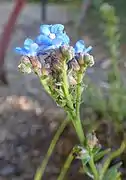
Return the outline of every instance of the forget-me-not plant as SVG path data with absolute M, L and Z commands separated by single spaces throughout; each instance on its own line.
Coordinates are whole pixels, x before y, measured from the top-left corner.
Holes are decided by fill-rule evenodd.
M 23 48 L 17 47 L 15 51 L 23 56 L 19 65 L 20 70 L 27 73 L 34 72 L 38 77 L 43 86 L 49 95 L 54 99 L 58 106 L 63 108 L 67 114 L 67 118 L 61 125 L 57 131 L 55 136 L 41 165 L 38 169 L 35 176 L 35 180 L 41 180 L 50 156 L 60 135 L 63 131 L 65 127 L 68 123 L 72 123 L 75 129 L 78 139 L 79 146 L 75 146 L 72 150 L 65 163 L 57 180 L 63 180 L 68 169 L 73 159 L 76 158 L 81 160 L 83 167 L 83 172 L 87 174 L 90 177 L 95 180 L 112 180 L 107 178 L 111 176 L 114 177 L 114 180 L 119 180 L 120 174 L 117 169 L 119 167 L 117 166 L 110 168 L 108 167 L 113 159 L 124 151 L 125 147 L 124 141 L 118 150 L 110 154 L 110 151 L 108 150 L 103 151 L 99 145 L 98 140 L 94 133 L 88 134 L 88 135 L 84 133 L 84 128 L 81 121 L 80 117 L 80 113 L 81 97 L 83 90 L 83 79 L 86 69 L 94 64 L 93 56 L 89 54 L 92 48 L 90 45 L 87 49 L 83 40 L 77 41 L 75 45 L 71 46 L 70 40 L 68 36 L 64 30 L 64 26 L 61 24 L 57 24 L 53 25 L 40 25 L 40 34 L 36 37 L 34 41 L 30 39 L 26 39 Z M 105 160 L 104 158 L 105 154 L 107 156 Z M 104 159 L 104 162 L 99 160 Z

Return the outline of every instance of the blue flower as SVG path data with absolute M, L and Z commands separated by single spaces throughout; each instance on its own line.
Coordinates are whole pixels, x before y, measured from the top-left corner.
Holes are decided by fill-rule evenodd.
M 74 47 L 75 53 L 88 53 L 90 50 L 91 52 L 92 46 L 90 46 L 87 48 L 86 49 L 85 44 L 83 40 L 78 40 L 80 41 L 77 41 Z
M 22 47 L 16 47 L 15 50 L 16 52 L 22 55 L 25 55 L 29 57 L 32 56 L 36 56 L 38 52 L 38 48 L 39 48 L 38 44 L 37 44 L 32 40 L 28 38 L 24 41 L 24 47 L 20 48 Z
M 47 46 L 47 49 L 53 49 L 58 48 L 63 45 L 68 45 L 70 41 L 68 36 L 67 35 L 65 31 L 64 33 L 64 26 L 61 24 L 57 24 L 53 25 L 41 25 L 40 28 L 40 35 L 36 38 L 35 42 L 39 45 L 41 46 L 45 46 L 45 50 Z

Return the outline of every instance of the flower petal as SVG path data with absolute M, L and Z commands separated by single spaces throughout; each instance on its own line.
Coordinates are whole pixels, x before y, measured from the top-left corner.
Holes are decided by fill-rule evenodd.
M 29 52 L 31 55 L 32 56 L 36 56 L 38 47 L 39 47 L 38 44 L 34 43 L 33 43 L 30 48 Z
M 41 44 L 46 45 L 51 45 L 52 44 L 52 40 L 48 37 L 44 35 L 42 35 L 42 34 L 38 36 L 35 41 L 38 45 L 43 45 Z
M 49 46 L 46 46 L 44 49 L 44 51 L 47 51 L 52 50 L 57 48 L 57 46 L 53 45 Z
M 22 48 L 18 47 L 16 47 L 15 49 L 15 53 L 16 52 L 20 54 L 22 54 Z
M 56 38 L 52 40 L 52 44 L 56 46 L 56 47 L 60 47 L 62 44 L 62 39 Z
M 47 51 L 54 49 L 56 49 L 56 46 L 54 45 L 49 45 L 51 46 L 46 45 L 42 45 L 41 47 L 40 45 L 37 51 L 37 55 L 40 56 L 38 55 L 42 55 L 46 53 L 47 53 Z
M 84 51 L 85 49 L 85 44 L 83 40 L 78 40 L 80 41 L 77 41 L 74 47 L 75 51 L 75 53 L 79 53 Z
M 41 25 L 40 28 L 40 33 L 41 33 L 47 36 L 50 34 L 50 26 L 52 25 Z
M 57 38 L 62 40 L 62 45 L 68 45 L 70 42 L 70 40 L 66 33 L 61 33 L 57 35 Z
M 87 53 L 92 50 L 92 46 L 90 46 L 83 51 L 86 53 Z
M 16 47 L 15 50 L 15 52 L 20 54 L 23 55 L 27 55 L 28 51 L 28 50 L 24 48 Z
M 64 27 L 64 25 L 60 24 L 54 24 L 56 25 L 52 25 L 50 28 L 51 33 L 57 34 L 58 33 L 63 33 Z
M 33 44 L 35 42 L 31 39 L 27 38 L 24 42 L 24 48 L 29 48 L 31 44 Z
M 38 44 L 34 43 L 33 43 L 30 48 L 32 51 L 36 51 L 38 48 L 39 47 Z
M 44 45 L 42 45 L 38 47 L 37 54 L 38 56 L 45 53 L 44 51 L 45 47 L 48 47 Z

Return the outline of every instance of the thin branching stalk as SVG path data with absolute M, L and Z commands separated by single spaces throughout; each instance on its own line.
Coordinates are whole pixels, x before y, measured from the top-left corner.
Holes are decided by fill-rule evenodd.
M 83 74 L 78 72 L 77 79 L 77 83 L 78 83 L 76 87 L 76 115 L 80 120 L 80 106 L 81 100 L 82 88 L 81 81 L 82 83 Z
M 48 94 L 51 95 L 51 93 L 49 87 L 48 85 L 47 87 L 47 83 L 45 79 L 44 81 L 41 77 L 40 79 L 40 82 Z
M 63 69 L 62 74 L 63 86 L 64 94 L 67 100 L 67 106 L 72 110 L 70 111 L 74 111 L 73 103 L 72 102 L 69 91 L 69 86 L 67 73 L 66 68 L 66 62 L 64 61 Z
M 68 125 L 69 121 L 70 120 L 65 119 L 60 126 L 57 131 L 50 145 L 46 155 L 45 156 L 45 157 L 41 165 L 38 169 L 35 176 L 34 180 L 42 180 L 43 174 L 44 176 L 45 169 L 49 160 L 50 156 L 51 156 L 56 144 L 59 139 L 60 136 L 67 125 Z
M 57 180 L 63 180 L 72 162 L 74 158 L 73 153 L 73 149 L 68 156 L 65 162 L 63 167 L 62 168 L 59 176 Z
M 73 106 L 73 102 L 72 102 L 69 90 L 68 78 L 67 76 L 66 65 L 64 61 L 63 72 L 62 76 L 63 80 L 63 84 L 64 94 L 67 100 L 67 105 L 69 108 L 69 114 L 71 115 L 71 119 L 74 126 L 80 142 L 81 142 L 82 145 L 84 142 L 84 135 L 80 119 L 79 112 L 78 113 L 78 118 L 75 112 L 75 110 Z M 80 89 L 77 97 L 79 99 L 75 101 L 80 101 L 81 97 L 81 94 Z M 79 105 L 78 106 L 79 108 Z
M 81 144 L 85 143 L 84 142 L 84 138 L 85 139 L 83 130 L 82 125 L 80 118 L 80 106 L 81 102 L 82 90 L 82 85 L 81 85 L 83 77 L 83 74 L 78 72 L 77 81 L 78 85 L 77 83 L 76 92 L 76 118 L 77 116 L 76 123 L 76 127 L 80 133 L 81 140 Z
M 99 176 L 96 166 L 94 162 L 94 159 L 92 155 L 91 158 L 89 162 L 89 164 L 94 176 L 94 180 L 99 180 Z

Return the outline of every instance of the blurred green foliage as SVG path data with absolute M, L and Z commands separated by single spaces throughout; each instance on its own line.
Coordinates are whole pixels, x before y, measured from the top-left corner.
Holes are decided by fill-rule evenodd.
M 99 3 L 95 4 L 95 7 L 98 12 L 99 9 L 99 16 L 101 17 L 102 21 L 102 31 L 104 35 L 106 38 L 106 44 L 109 50 L 111 64 L 111 68 L 106 72 L 107 77 L 106 88 L 105 87 L 101 88 L 94 85 L 93 87 L 91 84 L 89 88 L 88 86 L 88 95 L 86 98 L 86 102 L 91 106 L 94 111 L 99 113 L 101 115 L 101 119 L 111 120 L 116 128 L 117 131 L 125 132 L 125 126 L 124 126 L 126 115 L 125 104 L 126 106 L 126 85 L 124 81 L 121 73 L 121 69 L 119 69 L 119 63 L 121 58 L 120 45 L 120 39 L 122 34 L 120 34 L 120 27 L 119 25 L 120 21 L 117 15 L 116 14 L 116 10 L 113 6 L 106 3 Z

